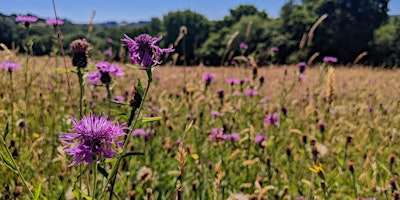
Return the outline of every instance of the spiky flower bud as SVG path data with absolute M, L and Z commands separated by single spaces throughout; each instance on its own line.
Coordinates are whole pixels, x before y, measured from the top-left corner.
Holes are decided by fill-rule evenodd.
M 77 67 L 80 68 L 85 68 L 87 65 L 88 61 L 88 57 L 87 55 L 90 45 L 85 39 L 81 40 L 76 40 L 74 41 L 70 44 L 70 48 L 73 53 L 72 64 Z

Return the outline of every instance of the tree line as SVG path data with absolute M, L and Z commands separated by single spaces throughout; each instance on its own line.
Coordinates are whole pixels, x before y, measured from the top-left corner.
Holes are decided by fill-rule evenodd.
M 65 51 L 69 53 L 68 44 L 77 39 L 85 38 L 92 44 L 93 49 L 90 53 L 93 58 L 102 59 L 106 50 L 108 59 L 126 62 L 126 53 L 122 47 L 120 39 L 126 34 L 132 37 L 145 33 L 155 36 L 163 35 L 161 46 L 166 47 L 174 44 L 175 53 L 167 56 L 164 61 L 179 65 L 197 65 L 202 64 L 212 66 L 229 65 L 251 59 L 255 63 L 260 66 L 302 62 L 316 63 L 321 61 L 324 56 L 336 56 L 341 64 L 348 64 L 359 63 L 369 65 L 391 67 L 400 65 L 400 16 L 388 16 L 388 6 L 389 0 L 302 0 L 301 2 L 290 0 L 282 6 L 279 17 L 272 18 L 264 11 L 258 9 L 252 5 L 243 5 L 230 9 L 230 14 L 220 20 L 212 21 L 200 14 L 190 10 L 178 11 L 168 13 L 161 18 L 153 18 L 147 23 L 143 23 L 139 26 L 104 27 L 96 24 L 74 24 L 67 21 L 60 27 Z M 25 52 L 30 48 L 35 55 L 50 55 L 58 52 L 57 30 L 44 23 L 44 19 L 41 19 L 30 27 L 28 35 L 25 26 L 15 23 L 15 15 L 8 16 L 0 14 L 0 42 L 11 48 L 19 48 L 19 52 Z M 31 47 L 25 47 L 26 40 L 33 41 Z M 241 48 L 241 44 L 246 44 L 246 48 Z

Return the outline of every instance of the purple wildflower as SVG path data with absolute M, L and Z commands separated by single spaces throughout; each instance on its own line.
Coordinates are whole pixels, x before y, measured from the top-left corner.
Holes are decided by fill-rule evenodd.
M 332 62 L 330 63 L 335 63 L 339 60 L 335 57 L 330 56 L 326 56 L 323 58 L 323 62 L 327 63 Z
M 120 96 L 116 96 L 112 99 L 117 102 L 124 103 L 125 102 L 125 98 L 124 97 L 119 95 Z
M 111 64 L 108 62 L 103 61 L 105 62 L 100 62 L 95 65 L 96 69 L 100 71 L 96 72 L 92 72 L 88 74 L 87 78 L 90 83 L 95 84 L 100 80 L 103 83 L 110 83 L 111 81 L 110 73 L 111 73 L 118 77 L 122 77 L 124 74 L 121 69 L 117 64 Z
M 256 135 L 254 139 L 255 142 L 257 143 L 261 143 L 267 139 L 265 136 L 258 134 L 260 135 Z
M 215 117 L 217 116 L 221 116 L 220 112 L 219 112 L 215 110 L 211 110 L 211 112 L 210 112 L 212 116 L 216 116 Z
M 60 25 L 64 24 L 64 21 L 63 21 L 59 19 L 46 19 L 46 24 L 51 25 Z
M 241 138 L 238 133 L 232 133 L 230 134 L 224 134 L 221 136 L 221 140 L 225 141 L 229 141 L 228 140 L 232 142 L 240 140 Z
M 219 98 L 222 99 L 223 99 L 225 95 L 223 94 L 225 94 L 223 89 L 219 89 L 217 92 Z
M 241 42 L 239 46 L 241 49 L 247 50 L 248 49 L 248 45 L 246 43 L 242 42 Z
M 38 18 L 33 16 L 29 16 L 19 15 L 18 17 L 17 15 L 16 22 L 32 23 L 37 21 L 38 19 Z
M 20 68 L 20 65 L 19 64 L 14 62 L 4 61 L 0 66 L 1 69 L 8 70 L 10 72 L 14 71 L 16 69 Z
M 159 110 L 157 107 L 149 107 L 146 109 L 152 113 L 147 114 L 146 117 L 157 117 L 158 116 L 157 112 L 158 114 Z
M 231 85 L 238 84 L 240 83 L 240 80 L 235 78 L 228 78 L 227 77 L 226 82 Z
M 74 125 L 70 130 L 76 133 L 67 133 L 63 132 L 59 137 L 62 141 L 66 143 L 64 149 L 72 145 L 72 142 L 76 140 L 78 141 L 78 145 L 72 148 L 65 150 L 66 153 L 74 156 L 74 160 L 69 166 L 77 165 L 84 162 L 88 164 L 95 161 L 99 161 L 103 156 L 107 159 L 111 158 L 118 153 L 118 149 L 123 148 L 123 141 L 118 140 L 119 137 L 125 135 L 124 130 L 129 129 L 124 123 L 120 125 L 117 123 L 110 122 L 106 117 L 91 115 L 82 118 L 79 122 L 73 117 L 72 118 Z
M 160 60 L 163 53 L 168 52 L 173 52 L 174 50 L 172 47 L 164 49 L 162 49 L 155 44 L 163 38 L 161 36 L 157 38 L 153 38 L 147 34 L 142 34 L 137 37 L 133 40 L 125 34 L 125 38 L 121 40 L 126 43 L 125 46 L 128 46 L 129 53 L 130 55 L 130 59 L 132 64 L 140 64 L 141 67 L 145 68 L 149 68 L 156 64 L 160 64 L 159 60 Z
M 275 46 L 273 47 L 271 47 L 271 51 L 274 52 L 278 52 L 279 50 L 279 48 Z
M 239 96 L 241 95 L 241 93 L 237 91 L 236 91 L 232 93 L 232 97 Z
M 265 120 L 264 118 L 264 123 L 266 124 L 270 124 L 276 126 L 277 126 L 280 120 L 279 114 L 275 113 L 274 114 L 270 115 L 272 114 L 266 116 Z
M 246 90 L 244 93 L 246 96 L 257 96 L 258 94 L 257 90 L 253 89 L 249 89 L 251 88 L 247 89 Z
M 110 49 L 112 48 L 108 49 L 103 52 L 105 54 L 103 55 L 110 56 L 112 55 L 112 49 Z
M 224 128 L 216 129 L 218 128 L 212 128 L 211 133 L 210 137 L 209 135 L 209 140 L 212 141 L 213 141 L 221 136 L 222 136 L 223 132 L 224 132 Z
M 187 114 L 186 117 L 187 120 L 193 120 L 194 118 L 191 114 Z
M 215 75 L 207 72 L 208 73 L 203 74 L 203 80 L 205 80 L 207 82 L 212 82 L 210 81 L 215 80 Z
M 148 141 L 150 138 L 149 133 L 150 132 L 143 129 L 137 129 L 133 131 L 132 135 L 138 137 L 142 136 L 145 140 L 146 141 Z
M 112 43 L 113 41 L 113 39 L 112 38 L 108 38 L 105 40 L 109 43 Z
M 298 63 L 298 69 L 300 74 L 303 74 L 306 68 L 307 64 L 305 62 L 302 62 Z

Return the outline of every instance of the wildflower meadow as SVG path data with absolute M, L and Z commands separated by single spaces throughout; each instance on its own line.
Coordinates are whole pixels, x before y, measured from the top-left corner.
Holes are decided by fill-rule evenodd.
M 311 199 L 400 199 L 399 182 L 400 100 L 400 71 L 396 68 L 386 68 L 360 64 L 342 64 L 340 57 L 315 55 L 311 58 L 284 64 L 275 62 L 283 46 L 268 47 L 269 62 L 259 66 L 261 55 L 247 53 L 255 45 L 244 40 L 237 43 L 238 55 L 230 55 L 228 48 L 222 47 L 223 66 L 179 65 L 177 51 L 181 51 L 177 44 L 164 45 L 165 36 L 147 33 L 133 34 L 129 32 L 109 38 L 102 38 L 108 49 L 94 47 L 89 37 L 80 37 L 66 44 L 62 32 L 64 21 L 58 18 L 45 20 L 41 25 L 37 17 L 21 15 L 14 18 L 28 39 L 35 26 L 47 26 L 56 31 L 50 35 L 55 42 L 50 54 L 40 56 L 34 55 L 33 40 L 24 40 L 24 52 L 1 43 L 0 60 L 0 139 L 0 199 L 111 199 L 166 199 L 183 200 L 218 199 L 241 200 L 282 199 L 294 200 Z M 180 27 L 177 41 L 183 41 L 190 29 Z M 112 43 L 117 43 L 119 52 L 124 52 L 117 61 Z

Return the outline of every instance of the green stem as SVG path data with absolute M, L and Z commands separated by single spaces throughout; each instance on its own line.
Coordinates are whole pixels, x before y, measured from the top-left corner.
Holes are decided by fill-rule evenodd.
M 24 185 L 27 189 L 29 193 L 29 195 L 32 199 L 34 196 L 32 192 L 29 188 L 26 181 L 23 176 L 21 172 L 12 155 L 4 139 L 1 136 L 1 140 L 7 152 L 7 153 L 13 164 L 14 165 L 18 175 L 21 179 Z
M 78 72 L 77 73 L 79 81 L 80 91 L 80 95 L 79 108 L 79 112 L 81 119 L 83 116 L 83 103 L 84 87 L 83 76 L 82 69 L 80 68 L 78 68 Z
M 13 115 L 14 111 L 13 107 L 14 99 L 14 93 L 13 84 L 12 71 L 9 71 L 10 79 L 10 85 L 11 95 L 10 93 L 11 97 L 10 99 L 11 103 L 10 101 L 11 117 L 11 126 L 10 131 L 12 135 L 13 133 L 14 126 L 13 121 Z
M 110 83 L 106 83 L 107 94 L 108 104 L 108 115 L 110 115 L 111 103 L 112 96 L 110 87 Z
M 150 86 L 152 82 L 152 73 L 150 68 L 146 70 L 148 78 L 147 86 L 144 93 L 142 100 L 138 109 L 137 108 L 137 113 L 133 119 L 133 124 L 132 121 L 127 121 L 129 122 L 127 123 L 132 125 L 128 127 L 131 128 L 125 141 L 124 142 L 124 149 L 122 153 L 120 154 L 122 155 L 126 153 L 128 144 L 130 139 L 133 132 L 133 129 L 139 120 L 138 120 L 140 115 L 141 109 L 142 111 L 144 101 L 148 93 Z M 123 156 L 119 156 L 115 164 L 111 170 L 111 172 L 107 178 L 106 184 L 105 185 L 101 192 L 99 199 L 103 199 L 106 189 L 107 188 L 109 183 L 111 183 L 110 198 L 111 199 L 112 199 L 113 189 L 113 185 L 115 181 L 116 174 L 120 163 L 122 159 L 122 157 Z
M 354 174 L 351 174 L 352 182 L 353 182 L 353 186 L 354 194 L 355 198 L 357 198 L 357 194 L 356 181 Z
M 93 165 L 93 176 L 94 174 L 93 181 L 93 199 L 96 199 L 97 183 L 97 170 L 98 164 L 96 161 Z

